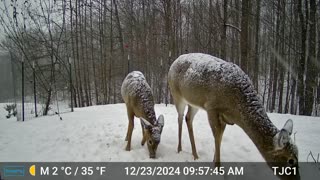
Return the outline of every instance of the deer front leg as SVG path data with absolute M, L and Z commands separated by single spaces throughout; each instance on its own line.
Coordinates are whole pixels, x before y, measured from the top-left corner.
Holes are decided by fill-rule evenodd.
M 145 134 L 144 127 L 141 121 L 140 120 L 142 131 L 142 138 L 141 145 L 143 146 L 145 144 L 146 140 Z
M 126 138 L 127 142 L 126 150 L 129 151 L 131 150 L 131 142 L 132 134 L 134 126 L 134 113 L 132 111 L 128 110 L 127 115 L 128 113 L 128 118 L 129 122 L 128 127 Z
M 198 109 L 189 105 L 188 106 L 188 111 L 186 117 L 186 121 L 188 129 L 190 142 L 191 142 L 192 151 L 193 157 L 194 155 L 194 160 L 198 159 L 199 158 L 197 152 L 194 139 L 193 126 L 192 122 L 193 122 L 194 117 L 198 110 Z
M 219 112 L 213 111 L 212 112 L 208 112 L 208 117 L 210 125 L 211 128 L 215 139 L 215 151 L 214 158 L 215 166 L 218 167 L 221 165 L 220 162 L 220 150 L 222 138 L 226 126 L 225 122 L 222 121 L 218 113 Z

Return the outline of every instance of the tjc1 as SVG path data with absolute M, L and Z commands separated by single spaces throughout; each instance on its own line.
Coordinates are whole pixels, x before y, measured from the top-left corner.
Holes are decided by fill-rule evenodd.
M 275 175 L 296 175 L 296 167 L 272 167 L 274 174 Z

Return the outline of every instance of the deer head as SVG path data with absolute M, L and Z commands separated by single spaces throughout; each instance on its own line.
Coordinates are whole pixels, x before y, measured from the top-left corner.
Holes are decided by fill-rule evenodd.
M 145 133 L 149 154 L 150 158 L 155 158 L 158 145 L 160 143 L 162 130 L 164 125 L 164 119 L 163 115 L 160 115 L 154 125 L 150 123 L 150 122 L 143 118 L 141 118 L 141 121 L 143 125 Z
M 294 142 L 293 142 L 291 138 L 293 127 L 293 122 L 290 118 L 289 120 L 287 120 L 282 129 L 275 135 L 273 139 L 274 145 L 274 150 L 269 154 L 271 154 L 270 161 L 282 166 L 297 166 L 298 164 L 298 149 Z

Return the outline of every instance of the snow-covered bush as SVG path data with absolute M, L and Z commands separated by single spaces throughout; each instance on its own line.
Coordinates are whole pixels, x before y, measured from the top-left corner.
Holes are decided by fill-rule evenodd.
M 4 108 L 8 113 L 8 115 L 6 115 L 6 119 L 7 117 L 9 119 L 12 115 L 15 116 L 16 116 L 17 113 L 16 104 L 7 104 Z

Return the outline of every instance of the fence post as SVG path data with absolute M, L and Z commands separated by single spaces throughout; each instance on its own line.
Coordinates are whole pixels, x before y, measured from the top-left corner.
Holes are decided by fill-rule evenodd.
M 165 102 L 166 108 L 169 102 L 168 103 L 169 99 L 169 96 L 168 98 L 169 94 L 169 87 L 168 80 L 167 78 L 166 89 L 166 93 Z M 168 66 L 166 70 L 167 70 L 168 73 L 171 63 L 170 65 L 171 61 L 171 50 L 169 50 L 168 59 L 168 65 L 166 66 Z M 168 79 L 168 76 L 167 77 Z
M 22 64 L 22 121 L 26 120 L 25 119 L 25 114 L 24 103 L 25 99 L 24 94 L 24 59 L 22 55 L 21 66 Z
M 35 68 L 35 63 L 34 60 L 32 65 L 33 67 L 33 82 L 34 88 L 33 86 L 34 90 L 34 97 L 35 111 L 35 117 L 38 117 L 37 110 L 37 102 L 36 87 L 36 83 Z
M 128 52 L 127 63 L 128 68 L 127 71 L 128 71 L 127 74 L 131 73 L 130 72 L 130 54 Z
M 17 89 L 16 84 L 17 86 L 16 82 L 17 84 L 16 80 L 17 80 L 16 74 L 17 75 L 14 67 L 13 56 L 11 51 L 9 51 L 10 55 L 11 67 L 12 76 L 13 86 L 14 104 L 16 105 L 16 110 L 18 113 L 17 106 Z M 16 113 L 17 122 L 18 120 L 19 122 L 19 119 Z
M 69 84 L 70 88 L 70 93 L 71 107 L 71 112 L 74 112 L 73 103 L 73 90 L 72 86 L 73 88 L 72 79 L 72 72 L 71 61 L 72 61 L 70 57 L 68 57 L 69 67 L 69 79 L 70 83 L 69 81 L 70 85 Z

